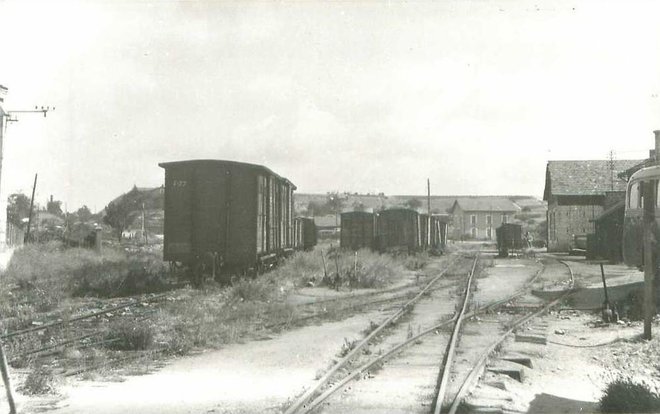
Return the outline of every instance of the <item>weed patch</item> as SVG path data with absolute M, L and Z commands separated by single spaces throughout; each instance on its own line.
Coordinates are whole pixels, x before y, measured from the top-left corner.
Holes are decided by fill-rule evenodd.
M 635 382 L 631 379 L 627 377 L 621 377 L 608 384 L 600 401 L 600 407 L 602 412 L 607 413 L 653 413 L 660 412 L 660 396 L 655 392 L 651 390 L 649 386 Z
M 339 357 L 342 358 L 346 357 L 353 349 L 357 346 L 358 340 L 349 340 L 346 338 L 344 338 L 344 342 L 338 354 Z
M 127 351 L 139 351 L 149 349 L 154 341 L 154 328 L 149 322 L 145 321 L 123 320 L 119 320 L 111 325 L 108 335 L 108 346 L 110 349 Z
M 36 367 L 29 372 L 22 385 L 18 387 L 18 391 L 26 395 L 38 395 L 51 394 L 55 392 L 55 378 L 51 369 L 44 367 Z

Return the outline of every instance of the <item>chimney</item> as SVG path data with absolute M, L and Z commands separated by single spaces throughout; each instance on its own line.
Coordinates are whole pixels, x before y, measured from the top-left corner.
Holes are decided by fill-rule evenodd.
M 657 162 L 660 155 L 660 130 L 655 130 L 654 132 L 653 130 L 655 137 L 655 161 Z

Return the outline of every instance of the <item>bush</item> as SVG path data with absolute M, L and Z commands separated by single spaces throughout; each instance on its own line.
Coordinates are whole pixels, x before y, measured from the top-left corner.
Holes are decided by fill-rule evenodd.
M 660 396 L 644 384 L 635 383 L 631 378 L 623 377 L 615 380 L 607 386 L 600 400 L 600 407 L 602 412 L 609 413 L 651 413 L 660 412 Z
M 29 372 L 22 385 L 17 389 L 22 393 L 28 395 L 40 395 L 54 393 L 55 389 L 54 383 L 55 379 L 52 370 L 46 367 L 38 367 Z
M 29 244 L 16 251 L 10 261 L 6 270 L 6 277 L 17 284 L 21 290 L 34 291 L 31 295 L 36 297 L 34 303 L 44 311 L 50 310 L 61 298 L 75 296 L 115 297 L 119 296 L 162 291 L 167 288 L 164 278 L 168 270 L 159 255 L 142 253 L 129 256 L 122 252 L 106 248 L 102 253 L 80 248 L 67 248 L 60 242 L 51 242 L 43 244 Z M 39 296 L 38 292 L 47 292 Z
M 106 338 L 109 340 L 108 347 L 115 350 L 135 351 L 148 349 L 152 345 L 154 338 L 154 330 L 151 324 L 147 321 L 121 320 L 112 324 L 109 332 Z

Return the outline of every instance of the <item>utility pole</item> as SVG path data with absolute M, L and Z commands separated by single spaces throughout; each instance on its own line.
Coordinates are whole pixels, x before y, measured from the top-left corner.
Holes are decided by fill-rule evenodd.
M 19 110 L 5 111 L 2 105 L 4 102 L 4 98 L 8 92 L 8 88 L 0 84 L 0 182 L 1 184 L 2 170 L 3 150 L 4 136 L 6 133 L 7 127 L 10 122 L 18 122 L 17 114 L 26 113 L 41 113 L 45 117 L 50 110 L 55 110 L 55 107 L 45 106 L 38 107 L 37 105 L 33 110 Z M 0 241 L 0 246 L 4 246 L 6 242 L 5 228 L 1 228 L 0 229 L 0 234 L 4 235 Z M 2 227 L 6 224 L 6 211 L 0 212 L 0 220 L 3 224 Z M 6 198 L 2 195 L 2 189 L 0 186 L 0 201 Z M 5 205 L 1 201 L 0 205 Z
M 610 172 L 610 191 L 614 191 L 614 181 L 615 161 L 615 154 L 613 150 L 609 151 L 608 165 Z
M 29 243 L 30 231 L 31 229 L 33 210 L 35 193 L 37 181 L 38 174 L 35 174 L 35 177 L 32 191 L 29 214 L 27 230 L 25 234 L 24 243 L 25 244 Z
M 427 178 L 427 210 L 428 214 L 427 231 L 427 248 L 431 249 L 431 203 L 430 180 L 431 179 Z
M 141 213 L 142 219 L 142 227 L 141 225 L 142 236 L 144 240 L 144 242 L 146 245 L 148 241 L 147 239 L 147 235 L 145 229 L 145 203 L 142 203 L 142 215 Z

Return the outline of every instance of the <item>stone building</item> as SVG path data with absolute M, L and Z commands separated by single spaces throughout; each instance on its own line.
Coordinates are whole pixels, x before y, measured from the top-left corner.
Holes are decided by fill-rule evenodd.
M 460 240 L 469 239 L 490 240 L 496 239 L 495 229 L 504 223 L 511 222 L 514 215 L 520 211 L 520 207 L 506 197 L 488 196 L 465 196 L 456 198 L 450 210 L 453 217 L 453 221 L 451 229 L 453 240 Z
M 569 161 L 549 161 L 546 170 L 546 177 L 544 193 L 544 199 L 548 204 L 547 219 L 548 251 L 555 252 L 569 251 L 574 236 L 594 233 L 594 220 L 598 217 L 608 208 L 625 197 L 626 180 L 619 178 L 618 174 L 638 164 L 642 160 L 571 160 Z

